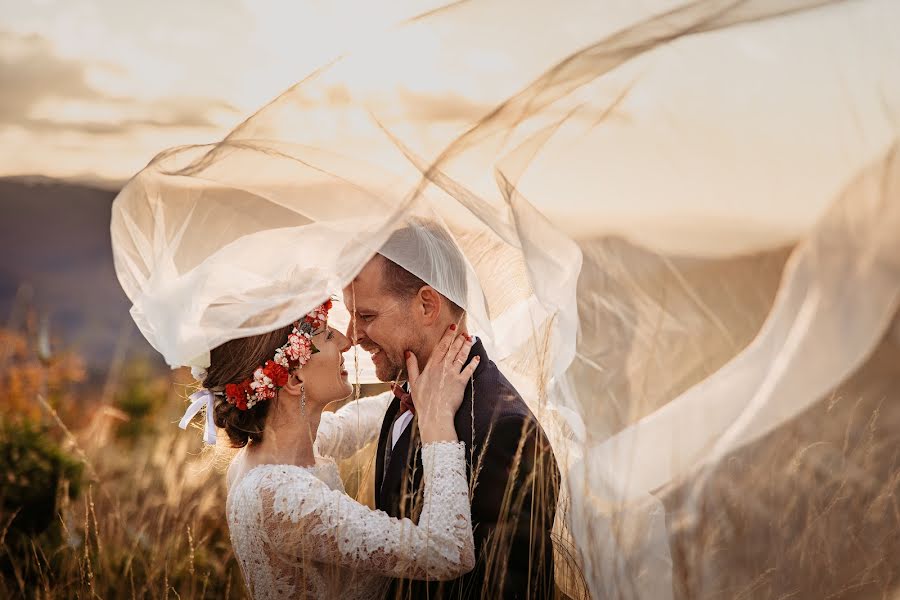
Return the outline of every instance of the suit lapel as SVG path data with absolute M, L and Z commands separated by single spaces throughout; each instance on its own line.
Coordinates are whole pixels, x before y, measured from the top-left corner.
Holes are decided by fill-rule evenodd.
M 381 502 L 388 513 L 394 516 L 401 511 L 403 493 L 411 493 L 410 484 L 404 485 L 404 478 L 408 468 L 414 464 L 416 443 L 417 445 L 419 440 L 417 422 L 415 417 L 404 430 L 393 447 L 380 490 Z M 386 443 L 390 444 L 390 434 Z
M 381 490 L 383 486 L 384 476 L 384 467 L 385 451 L 390 441 L 392 428 L 400 406 L 400 400 L 395 396 L 387 410 L 382 425 L 377 448 L 375 470 L 375 495 L 376 508 L 385 510 L 385 506 L 381 503 Z
M 466 385 L 463 400 L 454 418 L 454 424 L 459 440 L 465 442 L 467 446 L 467 461 L 473 438 L 472 424 L 473 406 L 473 385 Z M 467 365 L 476 356 L 480 356 L 480 363 L 477 367 L 473 375 L 477 387 L 477 381 L 482 372 L 488 367 L 489 360 L 480 338 L 473 346 L 465 363 Z M 477 410 L 484 408 L 480 402 L 474 408 Z

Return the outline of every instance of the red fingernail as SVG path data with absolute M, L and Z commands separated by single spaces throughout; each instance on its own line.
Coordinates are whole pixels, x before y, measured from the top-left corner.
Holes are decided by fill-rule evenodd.
M 409 359 L 408 358 L 410 357 L 411 353 L 409 350 L 406 350 L 405 353 L 405 358 Z
M 450 325 L 450 329 L 451 331 L 455 331 L 456 329 L 457 328 L 455 323 Z

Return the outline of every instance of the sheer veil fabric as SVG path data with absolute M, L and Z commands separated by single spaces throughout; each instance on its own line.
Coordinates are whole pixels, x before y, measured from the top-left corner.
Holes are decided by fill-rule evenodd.
M 900 417 L 900 159 L 897 136 L 900 125 L 900 43 L 892 25 L 900 21 L 900 4 L 886 0 L 711 0 L 691 2 L 456 2 L 398 22 L 302 80 L 216 143 L 164 151 L 127 184 L 115 201 L 111 226 L 116 268 L 140 330 L 171 365 L 204 365 L 210 349 L 227 340 L 283 326 L 344 287 L 379 249 L 467 310 L 472 329 L 551 434 L 564 479 L 559 549 L 569 547 L 579 575 L 558 571 L 558 585 L 567 593 L 597 598 L 764 597 L 887 593 L 900 585 L 900 572 L 889 560 L 899 549 L 897 422 Z M 461 252 L 465 272 L 423 258 L 423 249 L 450 240 Z M 415 232 L 402 243 L 381 247 L 400 226 Z M 371 380 L 371 366 L 359 355 L 361 380 Z

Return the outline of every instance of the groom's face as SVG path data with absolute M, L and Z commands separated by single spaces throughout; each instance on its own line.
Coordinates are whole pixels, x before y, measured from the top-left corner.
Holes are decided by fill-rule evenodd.
M 419 355 L 424 344 L 424 336 L 410 308 L 413 300 L 400 298 L 386 290 L 384 284 L 384 265 L 382 257 L 376 256 L 364 268 L 350 286 L 343 290 L 344 302 L 351 314 L 351 321 L 346 335 L 352 342 L 371 354 L 378 378 L 385 382 L 396 380 L 405 370 L 405 351 L 409 350 Z

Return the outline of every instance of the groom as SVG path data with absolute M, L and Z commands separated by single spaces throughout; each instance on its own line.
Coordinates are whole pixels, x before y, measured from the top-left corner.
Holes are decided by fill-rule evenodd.
M 465 441 L 476 557 L 475 570 L 447 583 L 393 579 L 387 598 L 551 598 L 554 593 L 554 565 L 551 535 L 559 486 L 559 471 L 546 435 L 514 387 L 487 356 L 483 344 L 477 339 L 468 358 L 482 357 L 454 421 L 459 441 Z M 456 323 L 462 333 L 467 333 L 464 310 L 412 273 L 384 256 L 401 256 L 420 273 L 427 273 L 453 296 L 465 298 L 466 264 L 454 242 L 440 229 L 426 222 L 418 222 L 397 231 L 344 291 L 344 301 L 354 317 L 346 335 L 371 354 L 379 380 L 387 382 L 405 379 L 405 351 L 414 353 L 421 368 L 427 363 L 432 349 L 450 324 Z M 423 500 L 421 447 L 412 403 L 403 389 L 394 390 L 398 394 L 387 409 L 377 447 L 375 482 L 375 506 L 395 517 L 408 517 L 417 521 Z

